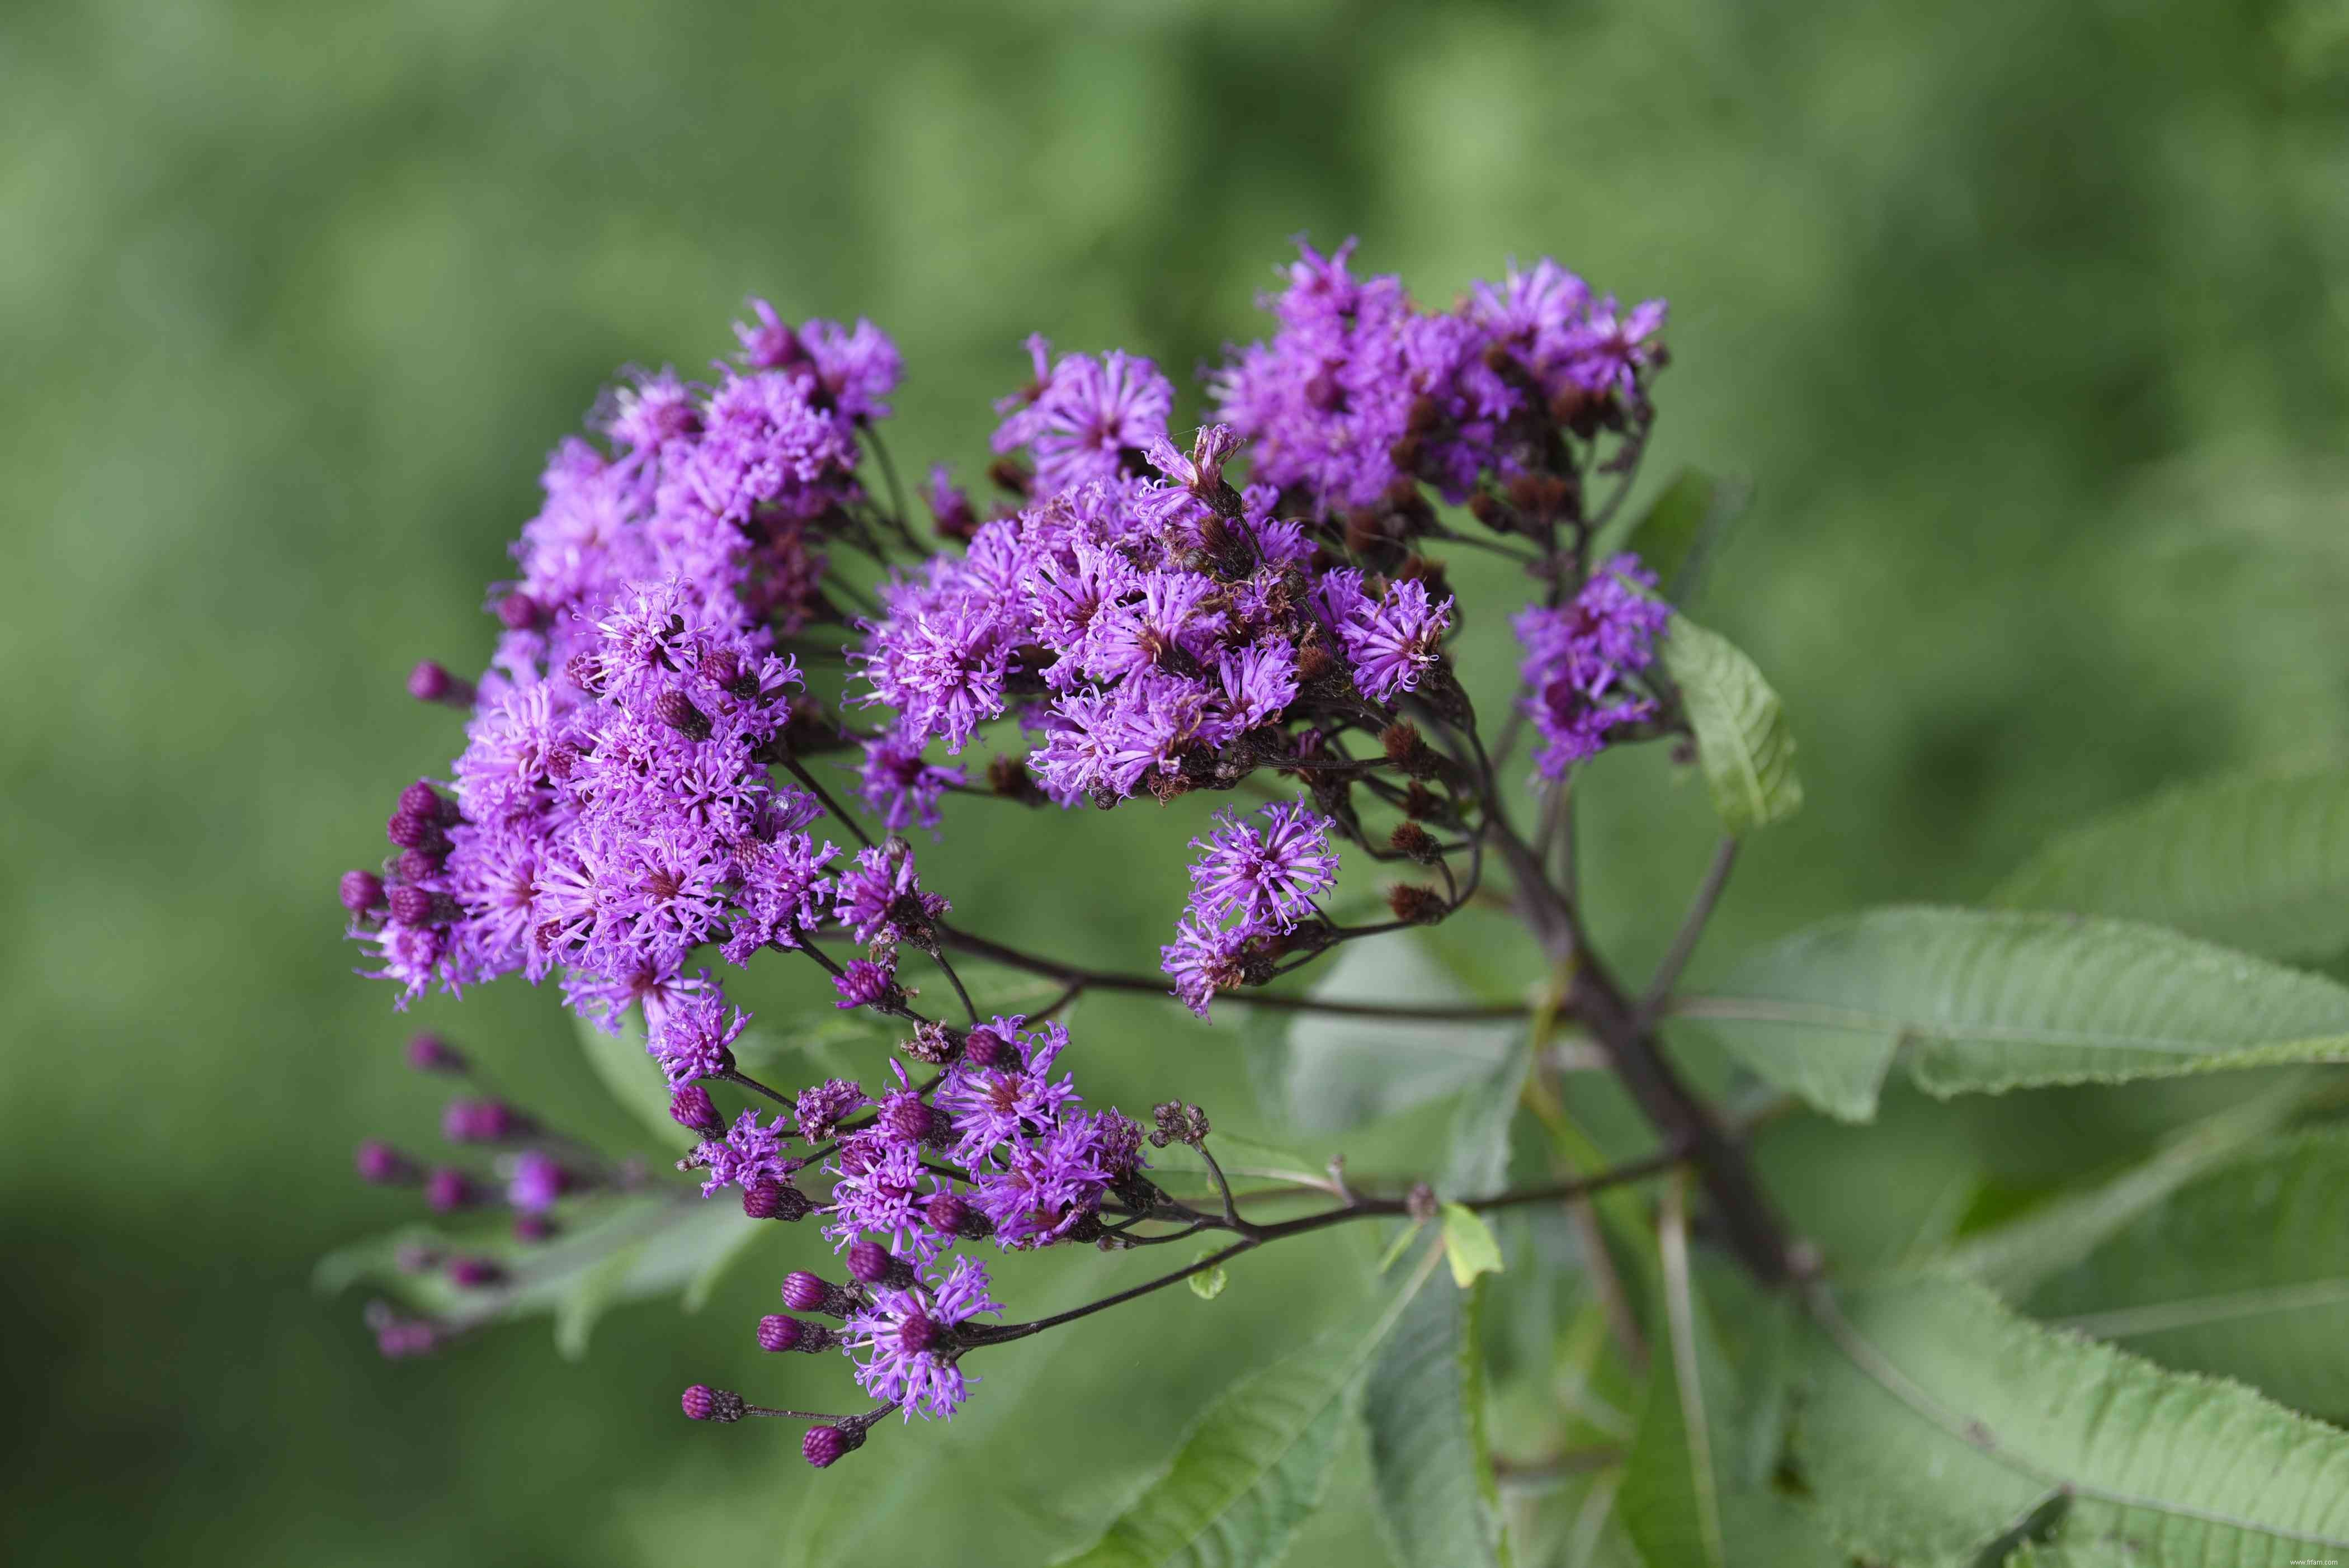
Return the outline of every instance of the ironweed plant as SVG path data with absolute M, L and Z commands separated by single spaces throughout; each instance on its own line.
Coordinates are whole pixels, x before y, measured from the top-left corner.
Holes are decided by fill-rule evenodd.
M 1391 276 L 1357 276 L 1348 245 L 1290 264 L 1268 335 L 1207 374 L 1208 424 L 1176 440 L 1174 387 L 1146 357 L 1031 350 L 1031 378 L 998 404 L 989 506 L 934 469 L 917 517 L 883 443 L 900 355 L 872 324 L 786 323 L 763 301 L 708 381 L 631 371 L 554 456 L 490 608 L 502 630 L 478 676 L 419 665 L 409 690 L 464 717 L 450 773 L 398 791 L 383 866 L 343 878 L 350 935 L 402 1001 L 512 974 L 558 984 L 599 1073 L 679 1151 L 674 1172 L 594 1148 L 473 1082 L 440 1129 L 469 1158 L 435 1164 L 369 1141 L 358 1173 L 414 1189 L 440 1221 L 329 1259 L 328 1282 L 378 1281 L 368 1321 L 387 1356 L 426 1354 L 533 1310 L 574 1346 L 605 1302 L 709 1284 L 772 1221 L 818 1231 L 833 1262 L 787 1274 L 754 1336 L 764 1351 L 843 1357 L 838 1375 L 790 1360 L 757 1390 L 686 1387 L 685 1418 L 784 1424 L 819 1469 L 963 1408 L 987 1364 L 1173 1284 L 1211 1299 L 1253 1251 L 1340 1225 L 1392 1233 L 1371 1320 L 1236 1384 L 1078 1562 L 1269 1563 L 1318 1502 L 1348 1422 L 1366 1426 L 1375 1508 L 1399 1563 L 2229 1563 L 2333 1560 L 2348 1547 L 2349 1398 L 2349 1179 L 2340 1079 L 2313 1064 L 2349 1058 L 2349 990 L 2280 962 L 2342 947 L 2349 914 L 2305 896 L 2349 813 L 2337 769 L 2191 789 L 2058 843 L 1984 908 L 1859 911 L 1744 957 L 1702 994 L 1681 982 L 1746 838 L 1802 803 L 1781 704 L 1746 655 L 1676 609 L 1736 507 L 1733 489 L 1689 474 L 1627 510 L 1655 423 L 1664 304 L 1626 306 L 1547 260 L 1431 311 Z M 2072 1187 L 2021 1193 L 1961 1180 L 1897 1259 L 1835 1256 L 1796 1232 L 1748 1153 L 1756 1126 L 1794 1113 L 1866 1124 L 1896 1063 L 1931 1098 L 2263 1068 L 2151 1148 Z M 1168 832 L 1164 802 L 1216 795 L 1154 975 L 1081 966 L 925 876 L 922 849 L 984 811 L 1120 810 L 1137 833 Z M 1414 1171 L 1375 1180 L 1220 1133 L 1176 1079 L 1143 1117 L 1086 1101 L 1071 1004 L 1100 991 L 1155 994 L 1201 1017 L 1239 1008 L 1288 1109 L 1456 1099 L 1451 1141 Z M 1577 779 L 1603 750 L 1657 744 L 1705 780 L 1723 837 L 1662 963 L 1635 983 L 1613 961 L 1575 879 Z M 850 1026 L 785 1028 L 872 1059 L 819 1081 L 769 1081 L 810 1060 L 729 1000 L 728 975 L 753 963 L 820 968 Z M 1478 712 L 1452 662 L 1463 639 L 1500 637 L 1454 597 L 1440 552 L 1503 557 L 1526 584 L 1506 615 L 1522 680 L 1505 713 Z M 1073 1309 L 1022 1320 L 1006 1305 L 1031 1255 L 1073 1246 L 1133 1255 L 1133 1282 Z M 1529 946 L 1546 980 L 1526 991 L 1442 974 L 1426 932 L 1465 913 Z M 1644 1150 L 1588 1130 L 1568 1081 L 1604 1077 L 1646 1125 Z M 456 1047 L 425 1035 L 409 1047 L 419 1070 L 477 1077 Z

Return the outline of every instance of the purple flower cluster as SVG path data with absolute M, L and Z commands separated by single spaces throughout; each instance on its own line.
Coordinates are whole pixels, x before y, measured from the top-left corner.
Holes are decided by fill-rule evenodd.
M 1653 661 L 1655 641 L 1665 633 L 1672 613 L 1670 605 L 1651 595 L 1658 579 L 1630 553 L 1604 562 L 1570 603 L 1557 609 L 1529 605 L 1514 619 L 1514 627 L 1525 652 L 1522 671 L 1527 694 L 1524 709 L 1545 742 L 1535 761 L 1541 775 L 1554 779 L 1603 749 L 1613 728 L 1653 716 L 1654 701 L 1624 689 L 1624 678 L 1646 669 Z
M 1663 302 L 1651 301 L 1624 315 L 1611 297 L 1595 302 L 1584 281 L 1545 259 L 1528 273 L 1511 269 L 1500 285 L 1479 283 L 1463 307 L 1449 313 L 1423 312 L 1394 276 L 1353 277 L 1350 240 L 1326 257 L 1302 243 L 1286 290 L 1268 303 L 1280 325 L 1271 341 L 1248 346 L 1213 382 L 1220 416 L 1253 445 L 1257 480 L 1302 490 L 1326 510 L 1377 506 L 1398 480 L 1425 480 L 1454 504 L 1465 499 L 1484 471 L 1506 477 L 1539 469 L 1547 457 L 1544 418 L 1571 420 L 1588 405 L 1610 397 L 1632 403 L 1642 396 L 1641 377 L 1661 360 Z
M 1227 808 L 1216 813 L 1216 830 L 1191 845 L 1200 852 L 1190 872 L 1194 891 L 1173 944 L 1162 948 L 1162 967 L 1174 978 L 1175 994 L 1199 1016 L 1206 1017 L 1215 992 L 1240 983 L 1248 947 L 1268 934 L 1288 932 L 1315 914 L 1314 899 L 1334 885 L 1340 858 L 1330 844 L 1330 820 L 1297 802 L 1278 802 L 1261 809 L 1254 824 Z

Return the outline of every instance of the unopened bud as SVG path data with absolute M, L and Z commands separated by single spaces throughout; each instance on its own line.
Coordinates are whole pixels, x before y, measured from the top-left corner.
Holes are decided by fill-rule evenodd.
M 438 703 L 462 709 L 471 707 L 474 693 L 472 685 L 453 676 L 436 661 L 425 660 L 414 666 L 407 681 L 409 696 L 419 701 Z
M 340 901 L 347 912 L 355 915 L 365 913 L 384 905 L 386 887 L 380 878 L 367 871 L 355 869 L 343 873 L 338 890 Z
M 913 1284 L 916 1277 L 912 1266 L 876 1242 L 861 1240 L 850 1245 L 847 1255 L 849 1272 L 856 1281 L 869 1286 L 903 1288 Z

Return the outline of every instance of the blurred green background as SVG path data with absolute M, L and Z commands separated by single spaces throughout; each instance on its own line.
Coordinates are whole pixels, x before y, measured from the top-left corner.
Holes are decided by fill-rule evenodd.
M 1260 328 L 1251 304 L 1295 232 L 1345 236 L 1429 300 L 1547 252 L 1623 293 L 1674 301 L 1659 477 L 1683 460 L 1752 475 L 1759 497 L 1703 607 L 1773 674 L 1801 736 L 1810 809 L 1753 849 L 1708 957 L 1857 899 L 1973 897 L 2055 826 L 2177 777 L 2336 745 L 2349 718 L 2344 440 L 2349 376 L 2349 27 L 2336 5 L 1598 3 L 635 5 L 437 0 L 392 7 L 78 2 L 0 15 L 0 455 L 5 455 L 0 845 L 0 1234 L 5 1234 L 0 1554 L 11 1562 L 601 1563 L 788 1558 L 821 1516 L 865 1524 L 876 1562 L 1035 1563 L 1103 1517 L 1220 1382 L 1307 1334 L 1331 1303 L 1302 1286 L 1353 1243 L 1253 1260 L 1213 1308 L 1183 1294 L 999 1359 L 968 1419 L 876 1441 L 831 1478 L 807 1472 L 782 1431 L 687 1428 L 673 1396 L 692 1377 L 813 1385 L 832 1368 L 750 1365 L 777 1260 L 743 1269 L 699 1318 L 642 1306 L 606 1321 L 584 1367 L 562 1363 L 535 1323 L 429 1364 L 379 1365 L 348 1301 L 308 1293 L 314 1255 L 407 1212 L 348 1176 L 348 1145 L 367 1132 L 425 1141 L 439 1096 L 396 1060 L 416 1023 L 439 1025 L 564 1115 L 607 1130 L 552 998 L 507 986 L 398 1018 L 339 940 L 335 874 L 375 857 L 390 792 L 456 748 L 454 720 L 400 694 L 414 659 L 477 665 L 490 642 L 481 593 L 533 500 L 539 459 L 618 364 L 713 358 L 743 295 L 885 325 L 908 357 L 895 451 L 975 466 L 1025 334 L 1152 353 L 1177 375 Z M 1101 960 L 1145 965 L 1179 895 L 1182 836 L 1116 819 L 988 819 L 938 854 L 959 907 Z M 1588 847 L 1603 920 L 1651 954 L 1709 847 L 1702 805 L 1629 764 L 1597 782 Z M 1132 1104 L 1177 1091 L 1249 1115 L 1230 1033 L 1088 1002 L 1083 1043 L 1096 1091 Z M 1050 1259 L 1017 1276 L 1023 1302 L 1068 1299 L 1113 1264 Z M 1336 1510 L 1293 1560 L 1361 1562 L 1360 1523 Z

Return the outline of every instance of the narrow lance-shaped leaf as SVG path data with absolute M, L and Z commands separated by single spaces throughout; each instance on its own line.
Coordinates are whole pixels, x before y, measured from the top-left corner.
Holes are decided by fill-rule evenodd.
M 1496 1568 L 1509 1560 L 1483 1416 L 1484 1388 L 1477 1336 L 1483 1289 L 1457 1290 L 1438 1283 L 1418 1292 L 1368 1369 L 1362 1403 L 1372 1476 L 1371 1497 L 1381 1531 L 1399 1568 L 1441 1563 L 1449 1568 Z
M 1364 1366 L 1417 1293 L 1425 1288 L 1436 1259 L 1432 1253 L 1366 1336 L 1326 1338 L 1236 1384 L 1206 1408 L 1185 1434 L 1167 1470 L 1123 1511 L 1091 1546 L 1060 1561 L 1081 1568 L 1268 1568 L 1285 1553 L 1298 1529 L 1319 1504 Z
M 2126 1079 L 2292 1062 L 2349 1060 L 2349 987 L 2153 927 L 2074 916 L 1899 906 L 1862 913 L 1814 926 L 1744 962 L 1720 993 L 1685 999 L 1674 1011 L 1701 1020 L 1757 1074 L 1837 1115 L 1862 1119 L 1873 1113 L 1876 1085 L 1897 1046 L 1910 1042 L 1916 1080 L 1937 1096 L 2031 1086 Z
M 2337 1421 L 2349 1418 L 2349 1131 L 2329 1129 L 2275 1139 L 2242 1150 L 2040 1284 L 2023 1301 L 2031 1314 L 2119 1344 L 2168 1367 L 2240 1378 L 2292 1407 Z
M 1794 764 L 1795 748 L 1778 698 L 1750 658 L 1726 639 L 1675 614 L 1659 650 L 1661 665 L 1677 686 L 1697 745 L 1698 758 L 1719 816 L 1733 837 L 1779 821 L 1800 808 L 1804 792 Z
M 2106 1346 L 2017 1318 L 1979 1284 L 1937 1275 L 1833 1297 L 1817 1295 L 1804 1355 L 1807 1390 L 1794 1438 L 1801 1475 L 1841 1542 L 1862 1556 L 1906 1564 L 1963 1565 L 2057 1494 L 2071 1495 L 2054 1543 L 2082 1561 L 2161 1563 L 2166 1568 L 2216 1568 L 2349 1554 L 2349 1435 L 2283 1408 L 2240 1386 L 2170 1372 Z
M 2147 921 L 2251 952 L 2282 958 L 2324 958 L 2349 947 L 2349 764 L 2335 760 L 2321 767 L 2222 778 L 2177 789 L 2055 839 L 2000 887 L 1993 902 L 2010 907 L 2062 910 Z

